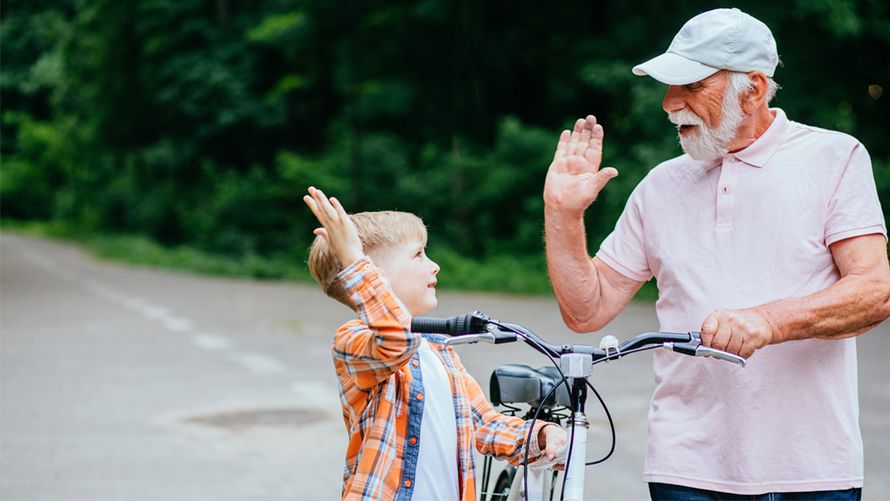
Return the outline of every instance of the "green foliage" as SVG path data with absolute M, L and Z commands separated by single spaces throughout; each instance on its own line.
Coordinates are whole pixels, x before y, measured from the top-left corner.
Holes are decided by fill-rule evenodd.
M 546 272 L 546 263 L 543 253 L 531 256 L 515 255 L 494 255 L 484 259 L 474 259 L 443 246 L 444 247 L 432 247 L 429 252 L 430 257 L 440 265 L 441 269 L 438 277 L 441 288 L 523 294 L 547 294 L 550 290 L 550 284 Z
M 660 109 L 664 87 L 651 79 L 632 76 L 630 67 L 663 51 L 686 18 L 714 6 L 711 1 L 688 1 L 666 8 L 662 1 L 561 2 L 548 6 L 526 3 L 455 1 L 324 2 L 317 0 L 274 0 L 265 2 L 139 0 L 46 0 L 5 2 L 0 10 L 0 97 L 4 107 L 0 123 L 0 211 L 4 218 L 61 222 L 78 229 L 140 236 L 121 248 L 147 259 L 175 248 L 178 262 L 212 262 L 211 253 L 254 275 L 284 274 L 257 264 L 263 258 L 304 255 L 316 223 L 299 198 L 311 184 L 339 197 L 350 211 L 397 209 L 419 213 L 430 226 L 430 242 L 452 272 L 455 287 L 547 291 L 542 254 L 542 184 L 559 132 L 579 116 L 594 112 L 607 131 L 604 162 L 621 171 L 587 214 L 588 239 L 592 250 L 610 232 L 632 189 L 653 166 L 679 153 L 676 136 Z M 890 201 L 890 143 L 886 142 L 890 78 L 890 3 L 876 0 L 795 0 L 784 5 L 758 0 L 742 7 L 772 26 L 784 62 L 775 76 L 782 88 L 775 103 L 797 121 L 850 133 L 862 141 L 872 154 L 880 198 Z
M 291 36 L 293 32 L 302 28 L 305 26 L 305 16 L 299 12 L 293 11 L 280 14 L 273 14 L 266 17 L 256 26 L 248 30 L 246 35 L 248 41 L 260 43 L 274 44 L 284 38 Z
M 5 158 L 0 173 L 0 209 L 5 216 L 26 219 L 46 219 L 52 216 L 53 188 L 59 184 L 60 173 L 54 171 L 55 152 L 61 147 L 62 139 L 55 128 L 48 124 L 34 120 L 26 113 L 9 111 L 3 114 L 3 125 L 13 125 L 18 128 L 17 147 L 20 154 Z

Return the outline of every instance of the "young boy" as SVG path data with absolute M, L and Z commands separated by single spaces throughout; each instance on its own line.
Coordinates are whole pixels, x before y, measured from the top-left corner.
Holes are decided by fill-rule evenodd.
M 309 269 L 326 294 L 354 309 L 359 317 L 343 325 L 335 335 L 332 348 L 345 422 L 349 433 L 342 495 L 344 499 L 476 500 L 473 448 L 516 465 L 522 461 L 530 422 L 496 413 L 477 383 L 466 371 L 453 349 L 441 344 L 443 336 L 409 332 L 411 317 L 427 313 L 437 306 L 435 287 L 439 266 L 425 255 L 426 230 L 419 217 L 401 212 L 367 212 L 349 216 L 335 198 L 327 198 L 321 190 L 310 187 L 304 200 L 323 227 L 313 231 L 317 236 L 310 253 Z M 551 461 L 566 441 L 565 431 L 558 426 L 537 422 L 529 449 L 529 460 L 547 456 Z

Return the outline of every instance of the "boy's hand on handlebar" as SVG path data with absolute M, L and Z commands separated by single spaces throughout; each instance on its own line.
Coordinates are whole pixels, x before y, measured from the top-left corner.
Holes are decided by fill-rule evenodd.
M 333 197 L 328 198 L 322 191 L 313 187 L 308 187 L 308 194 L 302 198 L 323 227 L 315 229 L 313 233 L 324 239 L 334 252 L 340 259 L 341 263 L 344 268 L 361 258 L 364 254 L 362 244 L 355 226 L 338 200 Z
M 701 339 L 703 345 L 735 354 L 747 359 L 758 349 L 771 343 L 773 336 L 773 329 L 767 318 L 756 308 L 739 310 L 731 310 L 719 309 L 711 313 L 704 321 L 701 328 Z
M 589 115 L 576 121 L 573 131 L 564 130 L 560 136 L 553 162 L 550 166 L 545 180 L 544 195 L 545 205 L 563 211 L 581 214 L 593 203 L 606 183 L 618 174 L 617 170 L 611 167 L 600 169 L 604 131 L 602 126 L 597 123 L 594 116 Z
M 567 444 L 567 433 L 562 427 L 552 424 L 543 427 L 539 430 L 538 437 L 538 444 L 543 453 L 543 457 L 550 461 L 562 459 L 559 455 L 564 455 Z M 559 461 L 559 465 L 555 466 L 554 469 L 561 469 L 562 461 Z

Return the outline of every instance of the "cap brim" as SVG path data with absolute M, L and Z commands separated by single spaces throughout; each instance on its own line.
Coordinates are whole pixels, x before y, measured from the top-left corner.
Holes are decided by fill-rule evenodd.
M 673 53 L 665 53 L 636 66 L 632 70 L 635 75 L 642 76 L 648 75 L 663 83 L 670 85 L 684 85 L 699 81 L 717 72 L 719 69 L 699 63 Z

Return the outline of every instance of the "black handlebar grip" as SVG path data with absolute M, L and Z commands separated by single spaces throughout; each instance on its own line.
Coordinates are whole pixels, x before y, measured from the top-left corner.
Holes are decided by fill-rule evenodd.
M 413 317 L 411 323 L 411 331 L 421 333 L 432 333 L 443 334 L 453 336 L 486 332 L 485 326 L 489 318 L 480 312 L 474 312 L 468 314 L 444 318 L 430 317 Z

